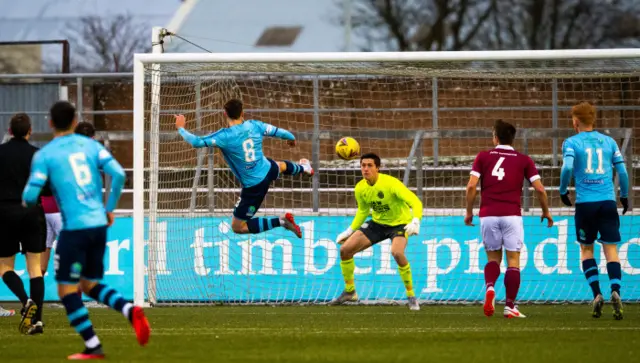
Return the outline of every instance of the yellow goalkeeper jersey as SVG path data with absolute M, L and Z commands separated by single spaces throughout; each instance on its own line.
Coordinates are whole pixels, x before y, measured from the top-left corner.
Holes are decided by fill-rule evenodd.
M 371 214 L 373 221 L 379 224 L 390 226 L 396 226 L 409 223 L 415 218 L 422 219 L 423 205 L 416 195 L 411 191 L 399 180 L 394 177 L 380 173 L 376 182 L 374 185 L 369 185 L 366 179 L 361 180 L 355 187 L 355 196 L 358 206 L 358 210 L 351 225 L 352 231 L 360 227 L 367 217 Z

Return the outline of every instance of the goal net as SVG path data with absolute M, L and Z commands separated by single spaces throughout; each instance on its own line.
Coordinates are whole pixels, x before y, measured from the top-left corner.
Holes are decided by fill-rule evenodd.
M 465 188 L 475 154 L 492 146 L 491 127 L 498 118 L 513 123 L 518 130 L 514 148 L 533 157 L 548 193 L 556 226 L 547 229 L 540 221 L 540 207 L 531 189 L 525 188 L 522 201 L 526 241 L 520 259 L 522 275 L 519 302 L 588 302 L 592 296 L 581 268 L 572 208 L 563 207 L 558 194 L 563 140 L 573 134 L 569 107 L 585 99 L 598 107 L 597 129 L 614 137 L 623 152 L 631 181 L 630 202 L 634 207 L 634 175 L 638 165 L 638 146 L 632 141 L 640 122 L 640 50 L 607 50 L 599 51 L 313 54 L 136 54 L 134 215 L 136 300 L 157 304 L 278 303 L 325 303 L 339 295 L 344 287 L 340 266 L 340 248 L 334 238 L 351 223 L 356 206 L 352 188 L 362 179 L 358 160 L 340 160 L 333 150 L 340 137 L 354 136 L 364 152 L 375 152 L 382 157 L 381 171 L 402 180 L 423 201 L 424 211 L 420 235 L 410 237 L 405 253 L 412 266 L 415 293 L 422 302 L 447 303 L 473 303 L 483 299 L 485 254 L 477 214 L 474 227 L 464 226 Z M 235 234 L 231 229 L 232 211 L 240 196 L 240 185 L 216 148 L 194 149 L 177 134 L 173 114 L 182 113 L 187 117 L 186 129 L 202 136 L 228 126 L 221 106 L 232 97 L 244 101 L 246 119 L 256 119 L 293 132 L 299 143 L 291 149 L 283 140 L 264 138 L 264 155 L 277 161 L 308 158 L 315 169 L 314 177 L 279 175 L 255 216 L 279 216 L 292 211 L 303 230 L 303 239 L 280 227 L 261 234 Z M 405 303 L 405 290 L 391 252 L 391 242 L 387 239 L 356 255 L 355 285 L 362 303 Z M 622 298 L 628 302 L 640 300 L 640 218 L 635 208 L 620 218 L 622 239 L 619 249 L 623 273 Z M 602 249 L 595 245 L 603 291 L 608 291 L 609 281 Z M 504 299 L 503 274 L 497 284 L 497 300 Z

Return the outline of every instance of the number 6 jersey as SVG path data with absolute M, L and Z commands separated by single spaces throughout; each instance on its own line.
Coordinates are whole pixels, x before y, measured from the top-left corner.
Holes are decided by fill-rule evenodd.
M 31 175 L 23 193 L 23 200 L 28 204 L 32 204 L 37 198 L 43 186 L 49 181 L 51 189 L 62 215 L 63 223 L 63 230 L 78 230 L 99 227 L 107 225 L 106 212 L 114 210 L 122 190 L 125 177 L 124 171 L 120 165 L 106 149 L 98 142 L 85 136 L 74 134 L 57 137 L 47 144 L 34 155 L 31 168 Z M 103 187 L 101 169 L 112 177 L 112 188 L 106 208 L 103 203 Z
M 476 157 L 472 167 L 471 174 L 481 179 L 481 194 L 480 217 L 491 216 L 521 216 L 521 198 L 523 183 L 525 178 L 531 183 L 540 178 L 534 163 L 530 157 L 514 150 L 510 145 L 498 145 L 494 149 L 480 152 Z

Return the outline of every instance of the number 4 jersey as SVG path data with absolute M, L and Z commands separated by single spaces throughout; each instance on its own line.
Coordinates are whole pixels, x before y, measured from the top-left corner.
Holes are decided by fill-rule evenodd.
M 294 141 L 294 136 L 288 131 L 257 120 L 246 120 L 240 124 L 225 128 L 204 137 L 195 136 L 182 128 L 178 130 L 181 136 L 194 147 L 216 147 L 220 149 L 226 162 L 233 173 L 240 182 L 244 188 L 252 187 L 263 181 L 269 171 L 271 164 L 263 154 L 263 136 L 275 137 Z
M 524 179 L 532 183 L 540 178 L 534 163 L 531 158 L 514 150 L 511 146 L 499 145 L 491 150 L 481 152 L 477 155 L 473 164 L 471 174 L 479 178 L 481 182 L 481 194 L 480 217 L 491 216 L 521 216 L 521 197 Z
M 594 202 L 610 200 L 615 201 L 615 192 L 613 176 L 613 168 L 615 164 L 624 163 L 624 160 L 615 140 L 596 131 L 590 131 L 586 132 L 582 132 L 567 139 L 563 144 L 563 158 L 574 157 L 574 165 L 573 172 L 575 181 L 576 195 L 576 203 Z

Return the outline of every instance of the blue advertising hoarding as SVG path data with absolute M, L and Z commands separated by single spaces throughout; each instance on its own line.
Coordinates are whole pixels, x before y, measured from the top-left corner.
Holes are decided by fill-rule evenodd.
M 343 288 L 339 263 L 340 253 L 334 238 L 351 222 L 352 217 L 297 217 L 303 229 L 303 239 L 298 239 L 291 233 L 282 229 L 259 235 L 236 235 L 230 229 L 229 218 L 207 217 L 171 217 L 158 219 L 156 244 L 148 258 L 154 278 L 157 299 L 161 301 L 224 301 L 228 302 L 327 301 L 338 295 Z M 461 302 L 483 299 L 483 270 L 486 259 L 480 236 L 479 219 L 475 227 L 464 226 L 462 217 L 446 216 L 424 216 L 420 235 L 410 237 L 406 254 L 412 266 L 414 289 L 421 300 Z M 524 217 L 525 244 L 521 257 L 522 282 L 518 300 L 547 302 L 564 301 L 586 301 L 592 297 L 582 273 L 572 217 L 557 217 L 555 226 L 547 229 L 538 217 Z M 356 285 L 361 300 L 403 300 L 404 292 L 391 251 L 390 241 L 384 241 L 356 256 Z M 105 262 L 105 282 L 119 290 L 129 299 L 133 299 L 133 256 L 132 217 L 120 217 L 109 230 Z M 622 241 L 619 248 L 623 273 L 622 297 L 628 301 L 640 300 L 640 238 L 632 216 L 622 216 Z M 57 300 L 55 283 L 52 271 L 45 276 L 46 300 Z M 596 249 L 601 273 L 600 280 L 604 291 L 608 291 L 608 279 L 601 249 L 597 245 Z M 23 257 L 17 257 L 16 270 L 28 285 Z M 15 297 L 1 283 L 0 301 L 14 301 Z M 497 284 L 498 300 L 504 297 L 501 278 Z

